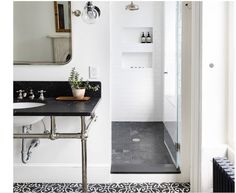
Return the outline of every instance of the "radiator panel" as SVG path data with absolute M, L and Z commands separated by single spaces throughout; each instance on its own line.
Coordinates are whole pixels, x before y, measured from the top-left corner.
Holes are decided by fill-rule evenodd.
M 234 171 L 235 169 L 232 163 L 226 158 L 222 158 L 216 157 L 218 158 L 213 158 L 213 192 L 234 192 L 235 188 L 235 178 Z

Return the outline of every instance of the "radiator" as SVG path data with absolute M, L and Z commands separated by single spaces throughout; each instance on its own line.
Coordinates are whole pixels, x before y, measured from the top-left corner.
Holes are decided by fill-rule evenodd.
M 235 188 L 234 187 L 235 182 L 234 169 L 235 169 L 232 163 L 226 158 L 222 158 L 216 157 L 218 158 L 213 158 L 213 192 L 234 192 Z

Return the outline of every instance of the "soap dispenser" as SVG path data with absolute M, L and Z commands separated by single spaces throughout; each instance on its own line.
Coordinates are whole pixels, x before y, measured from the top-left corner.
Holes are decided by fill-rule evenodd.
M 146 38 L 145 37 L 144 32 L 142 32 L 141 39 L 141 43 L 145 43 L 146 42 Z
M 152 38 L 149 32 L 148 33 L 146 39 L 146 43 L 152 43 Z

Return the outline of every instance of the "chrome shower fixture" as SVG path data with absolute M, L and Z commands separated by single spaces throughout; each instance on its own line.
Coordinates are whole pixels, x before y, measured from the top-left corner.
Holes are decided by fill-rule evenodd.
M 131 1 L 131 3 L 126 6 L 126 10 L 135 11 L 135 10 L 139 10 L 139 6 L 138 5 L 133 3 L 133 1 Z
M 101 13 L 100 9 L 97 6 L 93 5 L 92 1 L 88 1 L 85 6 L 83 11 L 82 12 L 82 18 L 86 23 L 91 24 L 95 23 L 96 19 L 100 17 Z

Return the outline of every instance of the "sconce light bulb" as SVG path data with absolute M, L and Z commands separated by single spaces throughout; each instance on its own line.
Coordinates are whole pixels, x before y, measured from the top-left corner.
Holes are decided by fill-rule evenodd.
M 82 17 L 83 21 L 87 23 L 87 24 L 91 24 L 95 23 L 96 19 L 100 16 L 100 9 L 97 7 L 93 5 L 91 1 L 88 1 L 86 4 L 82 13 Z

